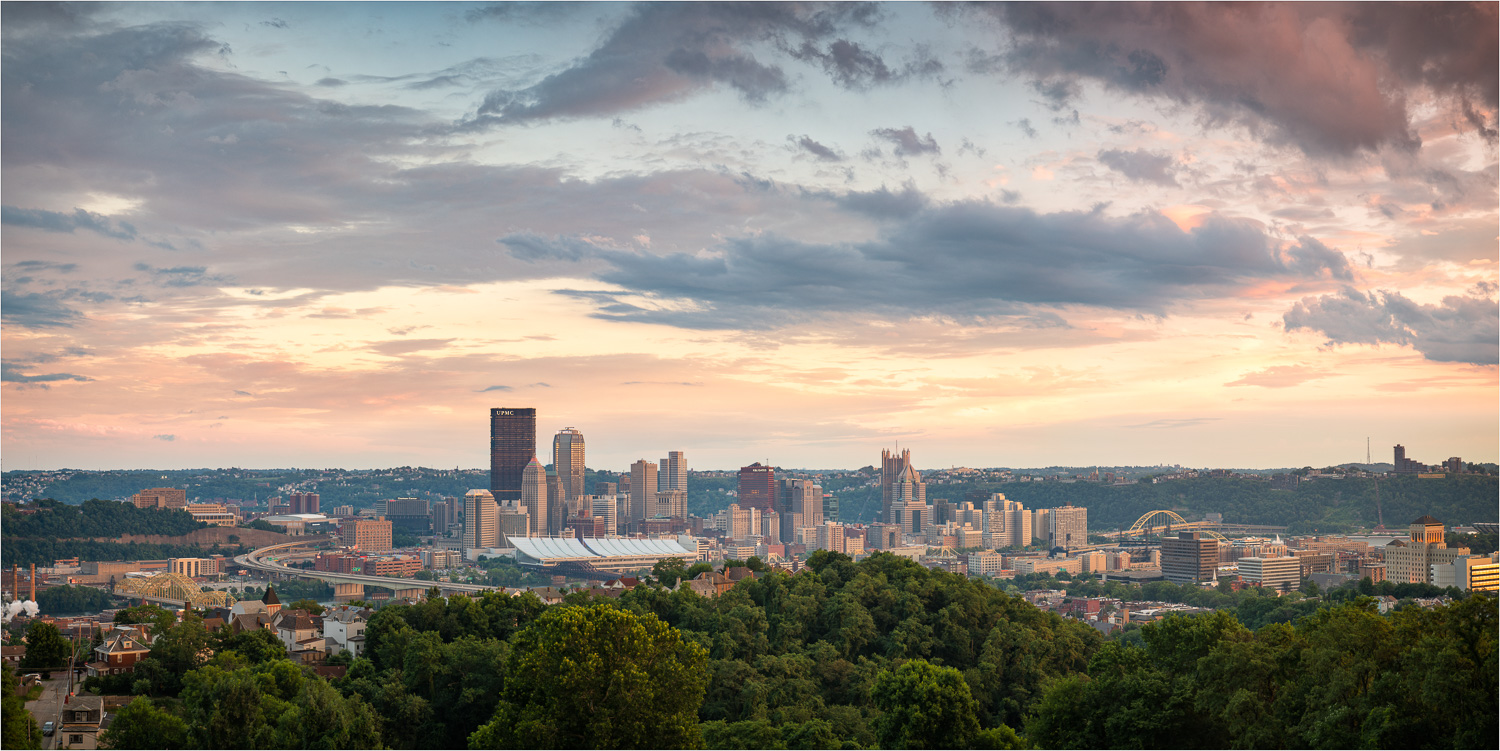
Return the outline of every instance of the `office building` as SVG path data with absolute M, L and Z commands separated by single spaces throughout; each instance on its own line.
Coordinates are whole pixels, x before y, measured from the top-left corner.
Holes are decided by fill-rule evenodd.
M 844 537 L 844 526 L 830 521 L 816 526 L 816 548 L 841 553 L 845 553 Z
M 464 528 L 463 547 L 467 549 L 496 547 L 498 543 L 498 511 L 494 497 L 490 491 L 482 489 L 472 489 L 465 495 Z
M 1203 536 L 1199 530 L 1179 532 L 1176 538 L 1167 537 L 1162 540 L 1160 552 L 1160 563 L 1163 576 L 1169 581 L 1176 583 L 1207 582 L 1215 578 L 1218 562 L 1218 544 L 1215 539 Z
M 653 517 L 686 518 L 687 514 L 686 508 L 687 494 L 685 490 L 659 490 L 656 494 L 656 500 Z
M 749 539 L 758 535 L 761 525 L 761 512 L 759 508 L 753 507 L 744 507 L 738 504 L 730 504 L 722 514 L 724 518 L 722 525 L 727 539 L 737 541 Z
M 182 489 L 168 488 L 155 488 L 142 491 L 133 495 L 131 501 L 136 508 L 155 508 L 178 509 L 184 508 L 187 504 L 186 491 Z
M 630 478 L 630 508 L 629 521 L 633 522 L 650 517 L 654 512 L 658 466 L 654 463 L 641 459 L 631 465 Z
M 238 517 L 229 507 L 223 504 L 188 504 L 183 508 L 197 521 L 203 522 L 212 526 L 235 526 L 238 522 Z
M 886 450 L 882 450 L 881 459 L 880 484 L 882 496 L 882 520 L 886 523 L 895 523 L 895 512 L 893 508 L 893 493 L 896 479 L 910 463 L 910 449 L 901 451 L 899 455 Z
M 1468 591 L 1496 592 L 1500 590 L 1500 553 L 1493 553 L 1487 556 L 1474 555 L 1463 556 L 1455 559 L 1449 564 L 1432 564 L 1432 583 L 1436 586 L 1445 588 L 1450 587 Z
M 350 519 L 342 522 L 339 529 L 341 546 L 368 552 L 384 552 L 392 549 L 392 523 L 378 516 L 376 520 L 358 519 Z
M 1299 587 L 1302 578 L 1301 563 L 1298 558 L 1291 556 L 1273 558 L 1259 557 L 1248 557 L 1240 558 L 1237 563 L 1240 577 L 1244 582 L 1270 589 L 1275 589 L 1285 592 Z
M 1409 524 L 1408 539 L 1392 541 L 1383 550 L 1386 577 L 1391 581 L 1398 583 L 1432 583 L 1432 566 L 1437 565 L 1451 565 L 1455 560 L 1470 555 L 1469 548 L 1448 548 L 1445 541 L 1445 528 L 1442 523 L 1429 515 L 1423 515 Z
M 549 513 L 548 474 L 543 465 L 533 455 L 523 471 L 522 492 L 520 503 L 528 512 L 529 528 L 524 534 L 531 536 L 545 536 L 551 533 L 549 526 Z
M 1002 554 L 992 551 L 980 551 L 967 555 L 968 571 L 970 575 L 994 576 L 1004 570 Z
M 593 495 L 598 496 L 613 496 L 619 493 L 620 489 L 617 483 L 611 482 L 600 481 L 595 483 Z
M 658 491 L 677 490 L 687 492 L 687 469 L 682 451 L 669 451 L 667 457 L 662 460 L 659 467 L 658 480 Z
M 824 519 L 828 521 L 841 522 L 839 501 L 836 495 L 832 493 L 825 493 L 823 499 L 823 505 L 822 509 Z
M 1393 447 L 1393 469 L 1396 474 L 1416 474 L 1426 472 L 1427 468 L 1425 464 L 1406 457 L 1406 451 L 1403 445 L 1398 444 Z
M 291 509 L 290 514 L 320 514 L 320 497 L 319 493 L 303 492 L 293 492 L 288 495 L 287 502 Z
M 432 527 L 435 534 L 440 535 L 444 534 L 457 524 L 458 516 L 458 498 L 444 498 L 438 501 L 433 502 L 431 514 L 432 518 Z
M 591 516 L 604 521 L 604 534 L 612 536 L 618 534 L 617 498 L 613 495 L 594 495 L 585 497 L 591 508 Z
M 377 507 L 384 506 L 383 510 L 377 508 L 377 515 L 382 516 L 393 524 L 393 528 L 414 534 L 428 534 L 431 530 L 431 509 L 428 500 L 415 498 L 397 498 L 377 502 Z
M 921 481 L 920 476 L 908 462 L 903 462 L 903 468 L 893 480 L 890 495 L 890 508 L 892 515 L 892 523 L 899 525 L 906 535 L 921 535 L 931 523 L 930 513 L 926 500 L 926 483 Z
M 496 502 L 520 499 L 523 474 L 526 466 L 536 454 L 536 410 L 532 408 L 495 408 L 490 410 L 491 436 L 490 452 L 491 462 L 490 492 Z
M 784 479 L 777 483 L 778 490 L 776 508 L 781 526 L 779 537 L 785 541 L 792 539 L 796 528 L 820 526 L 824 520 L 822 506 L 824 496 L 823 489 L 810 479 Z
M 567 519 L 570 515 L 568 503 L 565 498 L 561 479 L 555 471 L 544 469 L 545 485 L 547 494 L 546 498 L 547 518 L 544 527 L 549 535 L 559 534 L 565 528 Z
M 1048 537 L 1047 544 L 1049 548 L 1060 547 L 1070 549 L 1086 545 L 1088 541 L 1087 522 L 1087 509 L 1083 507 L 1075 507 L 1069 504 L 1051 510 L 1047 533 Z
M 562 504 L 553 504 L 566 506 L 564 518 L 577 515 L 584 515 L 581 497 L 587 493 L 584 483 L 585 461 L 585 448 L 583 435 L 576 428 L 568 427 L 556 434 L 553 443 L 553 467 L 559 482 Z
M 762 512 L 774 510 L 776 498 L 776 490 L 774 468 L 757 463 L 740 468 L 738 476 L 738 505 L 744 508 L 754 508 Z

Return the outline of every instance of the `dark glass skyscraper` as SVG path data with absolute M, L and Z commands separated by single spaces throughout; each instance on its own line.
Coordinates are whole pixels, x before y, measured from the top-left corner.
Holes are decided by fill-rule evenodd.
M 536 410 L 532 408 L 493 408 L 490 413 L 491 425 L 491 471 L 490 490 L 496 501 L 521 500 L 522 492 L 523 472 L 535 454 L 536 440 Z

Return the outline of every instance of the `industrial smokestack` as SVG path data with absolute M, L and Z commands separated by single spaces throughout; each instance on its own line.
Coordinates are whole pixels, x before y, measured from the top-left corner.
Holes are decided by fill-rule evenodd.
M 36 600 L 36 564 L 30 564 L 30 595 L 29 600 L 35 602 Z

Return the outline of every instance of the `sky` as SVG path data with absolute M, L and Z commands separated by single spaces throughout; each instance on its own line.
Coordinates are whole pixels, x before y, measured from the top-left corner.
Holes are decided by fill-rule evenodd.
M 919 468 L 1077 465 L 1316 466 L 1389 457 L 1396 442 L 1421 461 L 1496 461 L 1500 432 L 1497 291 L 1497 5 L 1446 3 L 1160 5 L 209 3 L 5 4 L 0 7 L 0 243 L 3 289 L 0 461 L 4 469 L 101 468 L 487 466 L 489 408 L 536 407 L 542 461 L 561 427 L 584 433 L 589 467 L 617 470 L 682 449 L 693 469 L 728 469 L 759 461 L 792 468 L 861 468 L 899 444 Z

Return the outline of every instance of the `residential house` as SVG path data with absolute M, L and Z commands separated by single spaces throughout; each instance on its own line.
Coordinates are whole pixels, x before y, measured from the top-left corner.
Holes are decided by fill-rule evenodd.
M 354 608 L 346 605 L 328 609 L 322 616 L 322 625 L 324 637 L 332 643 L 326 646 L 330 655 L 346 650 L 350 651 L 354 657 L 359 657 L 363 649 L 365 628 L 372 611 L 368 608 Z
M 301 643 L 314 638 L 321 639 L 322 635 L 319 621 L 312 616 L 308 611 L 301 609 L 280 611 L 273 619 L 273 624 L 278 636 L 286 647 L 289 653 L 296 651 Z
M 83 696 L 71 697 L 68 703 L 60 711 L 61 723 L 56 732 L 58 739 L 58 746 L 62 748 L 85 749 L 98 749 L 98 737 L 104 718 L 103 701 L 101 697 Z
M 14 669 L 18 669 L 20 664 L 26 653 L 26 647 L 23 645 L 7 646 L 0 647 L 0 654 L 3 654 L 3 663 Z
M 112 675 L 133 672 L 138 661 L 145 658 L 149 654 L 150 646 L 143 638 L 140 632 L 133 630 L 119 630 L 105 637 L 104 642 L 94 649 L 96 660 L 87 664 L 87 675 L 92 676 Z

